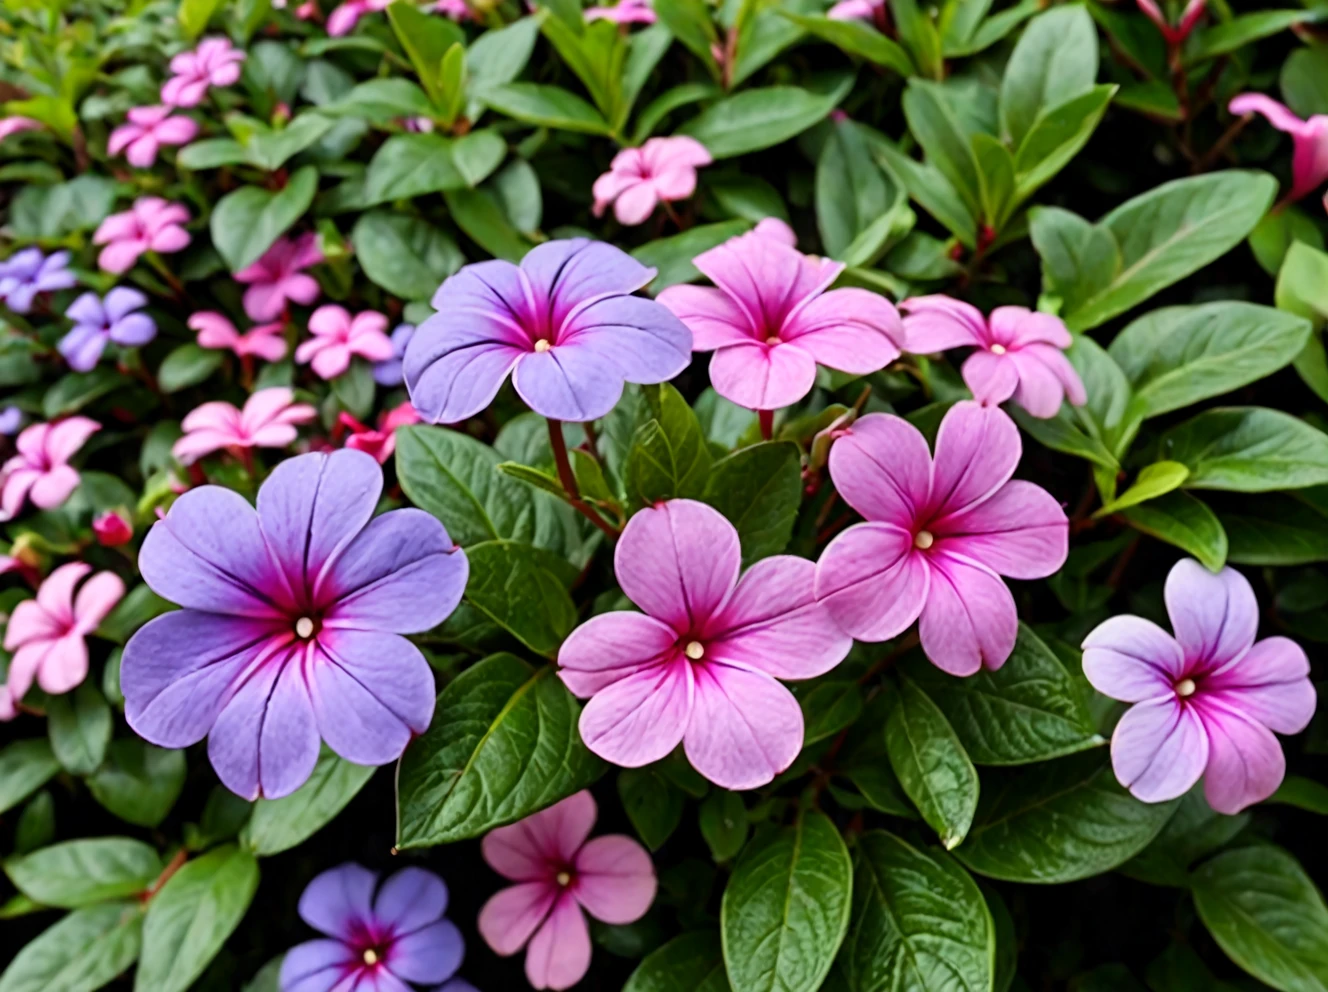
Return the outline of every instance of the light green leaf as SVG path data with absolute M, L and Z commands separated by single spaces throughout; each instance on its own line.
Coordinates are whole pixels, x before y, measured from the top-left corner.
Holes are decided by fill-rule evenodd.
M 214 245 L 234 274 L 258 260 L 267 249 L 301 217 L 311 204 L 318 185 L 318 169 L 307 165 L 295 173 L 284 188 L 276 192 L 254 186 L 246 186 L 229 193 L 218 202 L 211 216 L 210 229 Z
M 420 218 L 385 210 L 375 210 L 362 215 L 350 234 L 356 256 L 369 279 L 389 292 L 406 300 L 429 300 L 445 279 L 460 269 L 465 260 L 455 242 L 447 235 Z
M 216 349 L 206 349 L 194 343 L 186 343 L 175 348 L 162 361 L 158 371 L 158 383 L 163 392 L 172 393 L 198 384 L 209 378 L 221 365 L 225 356 L 223 351 Z
M 1050 9 L 1031 20 L 1021 35 L 1007 64 L 1001 86 L 1000 115 L 1002 137 L 1022 153 L 1021 145 L 1039 117 L 1052 108 L 1092 89 L 1099 64 L 1096 28 L 1086 9 L 1078 4 Z
M 1189 489 L 1217 489 L 1241 492 L 1260 492 L 1301 488 L 1328 483 L 1328 435 L 1287 413 L 1261 407 L 1230 407 L 1209 409 L 1164 434 L 1161 442 L 1171 459 L 1186 464 L 1192 471 L 1184 486 Z
M 66 842 L 42 848 L 23 857 L 11 858 L 4 863 L 4 870 L 17 889 L 33 900 L 44 905 L 71 909 L 138 894 L 146 889 L 162 871 L 161 859 L 154 848 L 138 840 L 120 837 L 99 837 Z
M 52 778 L 61 768 L 49 742 L 44 738 L 11 742 L 0 750 L 0 814 L 16 806 Z
M 492 255 L 513 262 L 519 262 L 533 244 L 515 229 L 504 213 L 496 198 L 486 190 L 463 189 L 443 193 L 451 218 L 464 233 Z
M 186 39 L 192 40 L 198 37 L 206 28 L 209 21 L 216 10 L 220 7 L 222 0 L 181 0 L 177 16 L 180 27 Z
M 1133 484 L 1123 493 L 1106 503 L 1094 514 L 1094 518 L 1100 518 L 1157 498 L 1179 488 L 1189 476 L 1190 472 L 1186 465 L 1174 461 L 1160 461 L 1146 466 L 1140 470 Z
M 779 86 L 749 89 L 727 97 L 714 104 L 689 121 L 677 133 L 698 139 L 716 159 L 728 158 L 771 147 L 798 135 L 826 117 L 851 90 L 854 78 L 851 73 L 837 73 L 820 78 L 814 88 Z
M 893 700 L 885 728 L 886 745 L 890 763 L 905 791 L 925 820 L 938 833 L 946 849 L 952 849 L 963 841 L 969 830 L 979 799 L 979 783 L 977 773 L 960 739 L 942 711 L 917 684 L 907 677 L 901 677 L 899 694 Z
M 131 966 L 139 955 L 143 923 L 143 909 L 137 902 L 115 902 L 83 908 L 70 913 L 20 950 L 0 977 L 0 992 L 94 992 L 113 981 Z
M 1125 509 L 1120 514 L 1124 520 L 1137 530 L 1178 547 L 1191 554 L 1212 571 L 1219 571 L 1227 560 L 1228 536 L 1218 518 L 1206 504 L 1189 493 L 1182 491 L 1174 491 L 1145 503 Z
M 815 185 L 817 224 L 826 253 L 836 259 L 844 258 L 846 249 L 869 227 L 891 208 L 896 199 L 896 191 L 873 157 L 859 125 L 849 119 L 832 124 L 817 163 Z
M 240 835 L 240 843 L 258 856 L 270 856 L 298 846 L 325 826 L 355 797 L 376 771 L 374 767 L 353 764 L 324 748 L 308 780 L 292 794 L 277 800 L 260 799 L 254 803 L 252 814 Z

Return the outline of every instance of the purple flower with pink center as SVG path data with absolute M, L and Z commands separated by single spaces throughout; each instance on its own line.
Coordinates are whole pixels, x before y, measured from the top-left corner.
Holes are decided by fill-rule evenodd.
M 74 287 L 77 283 L 76 277 L 68 268 L 70 252 L 61 250 L 45 257 L 39 248 L 31 247 L 17 252 L 0 264 L 0 300 L 15 313 L 26 314 L 30 312 L 36 297 L 40 294 Z
M 59 341 L 57 348 L 74 371 L 87 372 L 96 366 L 109 342 L 126 348 L 141 347 L 156 338 L 157 327 L 153 319 L 141 311 L 148 303 L 147 297 L 138 290 L 125 287 L 114 287 L 102 299 L 92 292 L 82 294 L 65 310 L 65 316 L 74 322 L 73 328 Z
M 580 718 L 581 737 L 592 751 L 618 766 L 639 767 L 664 758 L 681 742 L 690 763 L 709 780 L 727 789 L 750 789 L 766 784 L 791 765 L 804 743 L 803 715 L 796 699 L 777 679 L 798 680 L 816 677 L 834 668 L 847 655 L 852 643 L 814 596 L 814 563 L 785 554 L 760 560 L 740 576 L 741 553 L 737 531 L 717 510 L 696 501 L 677 499 L 642 510 L 630 519 L 615 550 L 615 570 L 624 594 L 644 612 L 618 611 L 597 615 L 573 631 L 559 651 L 560 678 L 577 697 L 591 697 Z
M 421 652 L 402 635 L 428 630 L 444 620 L 459 603 L 468 575 L 467 559 L 435 518 L 417 508 L 398 509 L 373 517 L 384 483 L 378 462 L 361 451 L 305 454 L 282 462 L 260 487 L 256 511 L 238 492 L 209 485 L 184 493 L 146 535 L 139 557 L 140 572 L 152 591 L 184 608 L 154 619 L 136 633 L 125 648 L 121 675 L 128 723 L 144 738 L 163 747 L 182 748 L 208 737 L 211 762 L 225 786 L 247 799 L 287 796 L 307 780 L 319 755 L 320 738 L 348 762 L 377 766 L 398 758 L 411 738 L 427 729 L 433 712 L 435 688 L 431 670 Z
M 280 992 L 409 992 L 411 983 L 431 984 L 447 980 L 459 969 L 464 955 L 464 941 L 458 928 L 444 917 L 448 902 L 448 889 L 440 877 L 420 867 L 405 867 L 379 884 L 379 875 L 357 864 L 348 863 L 321 873 L 308 884 L 297 906 L 302 919 L 326 937 L 297 945 L 285 954 L 279 978 Z
M 1254 593 L 1246 577 L 1228 567 L 1214 575 L 1193 559 L 1182 559 L 1170 570 L 1163 594 L 1174 634 L 1143 618 L 1127 615 L 1114 617 L 1097 626 L 1083 641 L 1083 672 L 1097 690 L 1112 698 L 1134 704 L 1117 723 L 1110 750 L 1117 779 L 1141 802 L 1163 802 L 1185 794 L 1202 776 L 1207 800 L 1216 812 L 1231 815 L 1272 795 L 1284 779 L 1286 761 L 1274 733 L 1295 734 L 1306 728 L 1317 706 L 1308 660 L 1300 646 L 1283 636 L 1256 640 L 1259 612 Z
M 1000 409 L 965 400 L 950 408 L 939 427 L 934 460 L 922 432 L 900 417 L 875 413 L 860 419 L 831 447 L 828 470 L 840 496 L 867 520 L 840 533 L 824 551 L 816 567 L 815 596 L 844 631 L 858 640 L 873 642 L 894 638 L 920 618 L 920 642 L 929 660 L 956 677 L 1002 667 L 1014 647 L 1018 623 L 1015 601 L 1002 578 L 1041 579 L 1058 571 L 1068 554 L 1068 521 L 1060 504 L 1039 485 L 1011 478 L 1021 456 L 1021 440 L 1014 422 Z

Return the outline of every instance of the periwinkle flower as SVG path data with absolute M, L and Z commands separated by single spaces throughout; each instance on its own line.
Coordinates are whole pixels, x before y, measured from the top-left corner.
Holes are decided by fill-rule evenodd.
M 242 409 L 223 401 L 213 401 L 202 404 L 185 417 L 181 424 L 185 434 L 174 443 L 172 454 L 186 465 L 212 452 L 224 449 L 239 450 L 255 447 L 284 448 L 297 438 L 296 425 L 312 421 L 318 413 L 312 405 L 295 403 L 293 391 L 285 387 L 271 387 L 252 393 Z
M 12 519 L 20 510 L 26 497 L 39 509 L 52 509 L 61 505 L 79 484 L 80 475 L 68 462 L 94 432 L 100 430 L 100 424 L 86 417 L 74 416 L 59 422 L 34 424 L 21 431 L 15 443 L 18 452 L 0 467 L 0 521 Z
M 147 533 L 139 555 L 140 572 L 151 590 L 184 608 L 157 618 L 138 630 L 124 650 L 121 677 L 128 723 L 144 738 L 163 747 L 182 748 L 208 737 L 209 757 L 224 785 L 247 799 L 289 795 L 310 777 L 322 740 L 347 761 L 377 766 L 397 759 L 412 736 L 427 729 L 434 707 L 434 678 L 425 657 L 403 634 L 428 630 L 446 618 L 460 601 L 468 573 L 467 559 L 435 517 L 412 507 L 373 516 L 384 482 L 376 460 L 359 451 L 299 455 L 280 463 L 258 490 L 257 511 L 236 491 L 208 485 L 185 492 Z
M 289 302 L 307 305 L 317 300 L 320 290 L 317 280 L 302 270 L 324 261 L 315 234 L 307 233 L 294 238 L 281 237 L 255 262 L 235 275 L 236 281 L 248 285 L 243 298 L 244 310 L 251 320 L 266 322 L 278 320 Z
M 403 323 L 397 326 L 391 333 L 390 338 L 392 353 L 390 357 L 374 363 L 372 372 L 374 380 L 380 385 L 390 388 L 401 385 L 404 379 L 403 362 L 407 347 L 415 331 L 415 325 Z
M 210 86 L 225 87 L 234 84 L 240 77 L 246 53 L 233 47 L 231 41 L 223 36 L 204 39 L 193 51 L 180 52 L 171 59 L 170 68 L 174 75 L 162 86 L 161 99 L 164 104 L 179 107 L 192 107 L 202 102 Z
M 0 408 L 0 435 L 7 436 L 12 436 L 18 433 L 24 422 L 24 413 L 19 407 L 12 405 Z
M 617 153 L 610 164 L 610 170 L 594 181 L 594 216 L 601 216 L 610 203 L 614 205 L 615 215 L 621 224 L 630 226 L 645 223 L 659 203 L 686 199 L 695 192 L 697 181 L 696 169 L 713 161 L 709 151 L 697 140 L 683 136 L 650 138 L 639 148 L 625 148 Z M 621 5 L 610 10 L 622 9 Z
M 148 168 L 154 163 L 161 146 L 182 146 L 192 141 L 198 132 L 198 124 L 188 116 L 172 116 L 173 107 L 166 105 L 158 105 L 132 108 L 127 112 L 127 121 L 112 132 L 108 140 L 107 153 L 113 157 L 123 151 L 129 164 L 138 168 Z
M 1307 119 L 1301 119 L 1284 105 L 1263 94 L 1250 92 L 1238 95 L 1229 103 L 1229 110 L 1233 115 L 1262 114 L 1273 127 L 1290 135 L 1293 140 L 1292 186 L 1287 198 L 1294 201 L 1312 192 L 1328 178 L 1328 115 L 1316 114 Z
M 155 321 L 146 314 L 137 312 L 147 304 L 147 297 L 137 290 L 116 286 L 101 300 L 92 292 L 82 294 L 65 310 L 65 316 L 74 321 L 74 327 L 58 342 L 58 349 L 73 370 L 85 373 L 95 367 L 108 343 L 112 342 L 123 347 L 139 347 L 155 339 L 157 331 Z
M 190 243 L 190 236 L 182 225 L 189 220 L 189 212 L 183 205 L 169 202 L 159 197 L 139 197 L 130 210 L 108 216 L 99 226 L 94 234 L 93 243 L 104 246 L 98 257 L 98 266 L 105 271 L 118 274 L 130 269 L 144 252 L 171 253 L 180 251 Z
M 17 252 L 0 264 L 0 299 L 14 313 L 25 314 L 30 313 L 35 297 L 41 293 L 70 288 L 77 284 L 76 276 L 67 268 L 71 254 L 67 251 L 58 251 L 46 256 L 35 246 Z

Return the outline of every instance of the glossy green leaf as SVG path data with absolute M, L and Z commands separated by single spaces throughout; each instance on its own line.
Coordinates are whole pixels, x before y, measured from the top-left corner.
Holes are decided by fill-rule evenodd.
M 624 985 L 623 992 L 677 992 L 682 989 L 691 992 L 731 992 L 725 973 L 720 936 L 710 931 L 696 931 L 678 936 L 646 956 Z
M 111 738 L 113 723 L 110 708 L 94 684 L 86 680 L 72 692 L 52 698 L 48 711 L 48 728 L 52 749 L 63 767 L 72 774 L 87 775 L 95 771 L 104 760 Z
M 48 928 L 18 952 L 0 977 L 0 992 L 95 992 L 125 972 L 138 957 L 141 944 L 144 913 L 138 902 L 113 902 L 76 910 Z
M 712 456 L 695 413 L 672 385 L 667 384 L 643 388 L 650 417 L 635 432 L 626 460 L 624 481 L 628 498 L 639 506 L 649 506 L 661 500 L 676 498 L 697 498 L 704 493 L 712 463 Z
M 979 782 L 977 773 L 959 737 L 941 710 L 917 684 L 907 677 L 901 677 L 899 693 L 893 701 L 885 727 L 885 735 L 889 761 L 904 790 L 948 850 L 963 842 L 970 828 L 979 799 Z
M 1280 411 L 1258 407 L 1226 407 L 1207 410 L 1164 434 L 1162 441 L 1170 458 L 1189 466 L 1191 473 L 1184 486 L 1189 489 L 1216 489 L 1241 492 L 1258 492 L 1293 489 L 1328 483 L 1328 436 L 1299 418 Z
M 292 794 L 277 800 L 260 799 L 254 803 L 252 814 L 240 834 L 240 844 L 259 856 L 270 856 L 298 846 L 333 820 L 367 783 L 375 771 L 374 767 L 353 764 L 324 748 L 308 780 Z
M 1155 499 L 1120 511 L 1120 516 L 1135 529 L 1180 548 L 1192 555 L 1213 572 L 1221 569 L 1228 556 L 1228 536 L 1219 517 L 1202 501 L 1185 491 L 1173 491 Z
M 1237 507 L 1221 513 L 1221 523 L 1229 539 L 1229 560 L 1238 564 L 1265 566 L 1289 566 L 1328 561 L 1328 519 L 1318 503 L 1298 498 L 1301 494 L 1266 494 L 1255 499 L 1244 501 Z
M 914 74 L 915 70 L 910 55 L 896 42 L 873 27 L 858 20 L 839 20 L 821 16 L 802 15 L 781 11 L 784 16 L 788 17 L 809 33 L 835 45 L 848 54 L 858 56 L 878 65 L 889 68 L 906 77 Z
M 389 292 L 406 300 L 429 300 L 445 279 L 456 272 L 466 261 L 452 238 L 421 219 L 381 209 L 362 214 L 351 233 L 357 259 L 369 279 Z
M 0 814 L 16 806 L 52 778 L 61 768 L 49 742 L 44 738 L 13 741 L 0 750 Z
M 702 498 L 726 516 L 738 531 L 745 565 L 783 551 L 791 537 L 802 498 L 801 463 L 797 447 L 791 441 L 761 443 L 743 448 L 715 462 L 711 468 Z
M 35 901 L 45 905 L 71 909 L 137 894 L 146 889 L 161 874 L 162 862 L 155 849 L 141 841 L 119 837 L 100 837 L 70 841 L 43 848 L 22 857 L 9 859 L 4 864 L 4 870 L 17 889 Z
M 775 86 L 745 90 L 717 102 L 686 123 L 678 132 L 699 140 L 716 159 L 728 158 L 771 147 L 796 136 L 828 116 L 853 87 L 853 74 L 837 73 L 820 79 L 812 90 L 791 86 Z
M 1133 483 L 1120 495 L 1104 504 L 1093 516 L 1103 517 L 1157 498 L 1178 489 L 1190 475 L 1188 467 L 1176 461 L 1160 461 L 1146 466 L 1140 470 Z
M 101 805 L 122 820 L 139 826 L 157 827 L 170 811 L 183 788 L 186 772 L 184 752 L 180 750 L 168 750 L 149 745 L 136 737 L 115 741 L 111 745 L 107 762 L 87 780 L 88 789 Z
M 561 643 L 576 624 L 577 610 L 567 590 L 564 577 L 546 561 L 547 554 L 531 546 L 513 541 L 499 540 L 472 545 L 467 552 L 470 572 L 465 594 L 466 600 L 537 654 L 553 657 Z

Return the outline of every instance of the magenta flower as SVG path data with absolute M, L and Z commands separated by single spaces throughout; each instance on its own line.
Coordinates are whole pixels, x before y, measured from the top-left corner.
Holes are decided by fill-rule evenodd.
M 480 912 L 478 926 L 482 937 L 498 955 L 513 955 L 529 942 L 525 964 L 526 977 L 534 989 L 566 990 L 580 981 L 589 970 L 592 948 L 584 913 L 608 924 L 624 925 L 642 918 L 655 898 L 657 883 L 651 859 L 641 844 L 624 835 L 607 835 L 588 840 L 597 816 L 596 804 L 589 791 L 582 791 L 513 825 L 497 828 L 483 837 L 482 854 L 490 866 L 502 876 L 519 884 L 503 889 L 490 898 Z
M 43 691 L 52 694 L 66 693 L 80 684 L 88 673 L 88 658 L 85 637 L 95 629 L 124 595 L 125 588 L 121 579 L 112 572 L 104 571 L 83 582 L 75 598 L 75 588 L 92 570 L 90 565 L 74 561 L 57 568 L 42 584 L 35 599 L 23 600 L 15 606 L 9 620 L 4 640 L 4 648 L 12 652 L 6 689 L 12 705 L 21 700 L 35 680 Z
M 712 163 L 712 157 L 704 145 L 691 137 L 651 137 L 641 148 L 625 148 L 615 155 L 608 171 L 596 180 L 593 187 L 594 201 L 593 214 L 599 217 L 612 202 L 618 222 L 626 225 L 641 224 L 650 217 L 658 203 L 686 199 L 694 193 L 697 181 L 696 168 Z M 622 6 L 608 9 L 620 10 Z
M 243 411 L 224 401 L 215 401 L 202 404 L 185 417 L 181 424 L 185 434 L 173 445 L 172 454 L 186 466 L 216 450 L 227 449 L 234 451 L 256 447 L 284 448 L 297 438 L 296 424 L 308 423 L 316 418 L 317 412 L 312 405 L 294 403 L 293 391 L 284 387 L 272 387 L 255 392 L 247 399 Z
M 551 419 L 581 422 L 594 420 L 608 413 L 621 397 L 624 382 L 647 384 L 667 381 L 689 365 L 692 335 L 674 315 L 654 301 L 630 295 L 651 281 L 655 273 L 612 245 L 580 238 L 547 242 L 528 252 L 519 266 L 498 259 L 467 265 L 444 282 L 431 301 L 436 313 L 420 325 L 408 344 L 404 365 L 406 383 L 414 406 L 428 423 L 456 423 L 487 408 L 510 372 L 518 395 L 536 412 Z
M 41 129 L 43 125 L 39 120 L 19 115 L 14 115 L 0 118 L 0 142 L 12 135 L 24 131 Z
M 15 517 L 28 497 L 39 509 L 51 509 L 62 505 L 80 482 L 79 473 L 67 462 L 101 426 L 89 418 L 77 416 L 55 423 L 33 424 L 21 432 L 15 441 L 17 453 L 0 466 L 0 522 Z
M 192 314 L 186 324 L 198 333 L 197 342 L 201 347 L 220 350 L 230 349 L 238 356 L 252 355 L 271 362 L 279 361 L 286 355 L 287 346 L 283 334 L 285 325 L 280 321 L 258 325 L 241 334 L 223 314 L 208 311 Z
M 321 873 L 308 884 L 299 901 L 298 912 L 305 922 L 326 937 L 301 944 L 288 951 L 282 963 L 278 987 L 286 992 L 409 992 L 406 982 L 435 983 L 449 978 L 458 970 L 464 955 L 464 941 L 458 928 L 443 917 L 448 903 L 448 889 L 439 876 L 420 867 L 405 867 L 378 885 L 379 875 L 357 864 L 348 863 Z
M 386 9 L 391 0 L 348 0 L 332 11 L 327 20 L 326 27 L 328 34 L 335 37 L 347 34 L 354 28 L 360 18 L 366 14 Z
M 652 24 L 656 22 L 657 16 L 651 4 L 651 0 L 621 0 L 612 6 L 597 6 L 586 9 L 584 15 L 587 22 L 601 19 L 608 20 L 618 24 L 628 24 L 639 23 Z M 706 161 L 697 164 L 709 164 L 708 153 Z
M 74 321 L 74 326 L 56 346 L 73 370 L 86 373 L 96 366 L 107 344 L 112 342 L 122 347 L 139 347 L 153 340 L 158 332 L 155 322 L 148 314 L 137 312 L 147 305 L 147 297 L 137 290 L 126 287 L 114 287 L 101 299 L 93 292 L 83 293 L 66 309 L 65 316 Z
M 1072 344 L 1072 336 L 1058 317 L 1016 306 L 997 307 L 987 319 L 972 305 L 939 294 L 904 300 L 899 306 L 905 313 L 904 326 L 908 350 L 918 354 L 931 354 L 962 346 L 975 347 L 961 368 L 964 381 L 979 402 L 990 406 L 1012 398 L 1032 416 L 1045 419 L 1056 416 L 1065 397 L 1076 406 L 1088 401 L 1081 378 L 1062 352 Z
M 395 451 L 395 431 L 397 427 L 420 423 L 420 417 L 408 400 L 380 416 L 378 429 L 370 428 L 359 422 L 348 413 L 342 412 L 339 417 L 339 423 L 352 431 L 345 443 L 345 447 L 362 451 L 373 456 L 380 465 L 385 463 Z
M 245 798 L 285 796 L 305 782 L 317 761 L 321 739 L 347 761 L 377 766 L 397 759 L 413 735 L 425 731 L 433 714 L 434 680 L 426 659 L 403 635 L 428 630 L 446 618 L 459 603 L 468 575 L 467 559 L 434 516 L 410 507 L 372 517 L 383 487 L 381 468 L 361 451 L 303 454 L 280 463 L 259 489 L 256 512 L 240 494 L 214 485 L 185 492 L 147 533 L 139 555 L 140 572 L 152 591 L 184 608 L 154 619 L 133 635 L 123 654 L 122 683 L 129 726 L 153 744 L 179 749 L 209 737 L 209 757 L 224 785 Z
M 161 99 L 164 104 L 177 107 L 192 107 L 202 102 L 210 86 L 227 87 L 238 81 L 246 54 L 232 46 L 231 41 L 223 36 L 203 40 L 195 50 L 179 53 L 171 59 L 170 68 L 175 75 L 164 84 L 161 91 Z
M 70 288 L 77 284 L 76 276 L 67 268 L 71 253 L 67 251 L 58 251 L 46 256 L 35 246 L 17 252 L 0 264 L 0 298 L 11 311 L 21 314 L 29 313 L 37 294 Z
M 253 320 L 264 322 L 275 320 L 281 316 L 289 301 L 305 305 L 311 304 L 319 296 L 320 288 L 315 278 L 301 271 L 324 260 L 315 234 L 307 233 L 295 238 L 279 237 L 259 260 L 235 275 L 236 281 L 250 285 L 243 297 L 244 312 Z
M 114 510 L 108 510 L 96 516 L 92 522 L 92 530 L 99 544 L 106 547 L 117 547 L 128 543 L 133 537 L 133 523 L 124 513 Z
M 840 20 L 878 20 L 885 8 L 886 0 L 840 0 L 829 9 L 826 15 L 829 19 Z
M 1112 740 L 1112 761 L 1118 779 L 1142 802 L 1161 802 L 1183 795 L 1203 776 L 1207 801 L 1218 813 L 1233 814 L 1272 795 L 1286 773 L 1283 752 L 1273 733 L 1295 734 L 1307 727 L 1317 704 L 1306 652 L 1286 637 L 1272 637 L 1256 642 L 1258 605 L 1248 580 L 1228 566 L 1215 576 L 1190 558 L 1174 565 L 1165 584 L 1165 600 L 1175 637 L 1148 620 L 1128 615 L 1114 617 L 1097 626 L 1083 641 L 1083 670 L 1092 685 L 1106 696 L 1134 704 L 1118 722 Z
M 1177 45 L 1185 41 L 1204 12 L 1207 0 L 1189 0 L 1181 14 L 1178 25 L 1173 29 L 1155 0 L 1136 0 L 1138 7 L 1156 26 L 1168 44 Z
M 922 433 L 902 418 L 877 413 L 861 418 L 831 448 L 828 468 L 840 496 L 867 520 L 840 533 L 825 550 L 816 566 L 815 595 L 845 632 L 859 640 L 873 642 L 895 637 L 920 617 L 920 642 L 928 658 L 944 671 L 959 677 L 1001 667 L 1014 647 L 1018 621 L 1014 599 L 1000 576 L 1028 579 L 1050 576 L 1064 564 L 1068 549 L 1068 519 L 1058 502 L 1034 483 L 1010 479 L 1021 456 L 1021 440 L 1014 422 L 1002 410 L 965 400 L 948 410 L 938 432 L 934 461 Z
M 392 358 L 393 346 L 386 333 L 388 318 L 377 311 L 363 311 L 353 316 L 340 305 L 323 305 L 311 315 L 308 326 L 314 337 L 298 345 L 295 352 L 295 360 L 300 363 L 311 363 L 313 369 L 323 380 L 331 380 L 344 373 L 349 367 L 352 357 L 360 356 L 373 363 Z
M 721 396 L 752 410 L 772 410 L 792 405 L 805 397 L 815 383 L 817 363 L 856 375 L 877 371 L 899 356 L 904 338 L 901 320 L 894 306 L 882 296 L 857 287 L 824 292 L 845 268 L 844 264 L 804 255 L 767 230 L 743 234 L 694 258 L 693 262 L 718 288 L 679 285 L 666 288 L 657 298 L 692 330 L 695 351 L 715 351 L 710 364 L 711 383 Z
M 128 122 L 116 128 L 109 137 L 107 151 L 112 156 L 125 152 L 128 163 L 138 168 L 148 168 L 154 163 L 160 146 L 182 146 L 192 141 L 198 132 L 198 124 L 187 116 L 171 116 L 173 107 L 164 105 L 131 108 L 127 114 Z
M 1287 199 L 1297 200 L 1313 191 L 1328 178 L 1328 115 L 1315 115 L 1303 121 L 1283 105 L 1261 93 L 1245 93 L 1234 98 L 1229 105 L 1230 112 L 1235 115 L 1258 113 L 1264 116 L 1273 127 L 1291 135 L 1293 139 L 1292 187 Z
M 776 679 L 806 680 L 831 670 L 845 657 L 852 643 L 813 596 L 814 564 L 802 558 L 780 555 L 757 562 L 739 579 L 741 556 L 737 531 L 718 511 L 692 500 L 673 500 L 638 512 L 626 526 L 615 552 L 615 570 L 625 595 L 645 612 L 616 611 L 597 615 L 573 631 L 559 651 L 560 676 L 574 695 L 591 698 L 580 717 L 580 734 L 591 751 L 620 766 L 639 767 L 665 757 L 682 741 L 688 759 L 703 776 L 726 789 L 748 789 L 764 785 L 789 766 L 800 751 L 804 739 L 802 712 L 796 700 Z
M 98 258 L 99 267 L 105 271 L 119 274 L 132 267 L 140 255 L 147 251 L 162 253 L 178 252 L 189 244 L 190 236 L 182 225 L 189 220 L 188 210 L 182 205 L 168 202 L 158 197 L 139 197 L 130 210 L 109 216 L 99 226 L 93 237 L 93 244 L 105 245 Z

